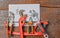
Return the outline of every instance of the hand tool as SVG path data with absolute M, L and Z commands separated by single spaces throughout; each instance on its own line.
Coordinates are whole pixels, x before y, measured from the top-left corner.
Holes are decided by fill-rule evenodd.
M 48 24 L 48 22 L 44 21 L 40 21 L 42 22 L 37 22 L 36 26 L 35 27 L 35 31 L 38 27 L 39 28 L 41 33 L 43 34 L 44 38 L 48 38 L 48 34 L 46 32 L 46 28 Z
M 27 15 L 23 15 L 24 10 L 20 10 L 19 12 L 20 16 L 19 23 L 20 35 L 21 38 L 23 38 L 23 28 L 22 28 L 25 23 Z
M 28 24 L 29 25 L 27 31 L 29 33 L 33 31 L 33 21 L 31 17 L 30 18 Z
M 41 21 L 41 24 L 37 26 L 40 26 L 40 30 L 42 33 L 44 37 L 44 38 L 48 38 L 48 34 L 46 33 L 46 29 L 48 24 L 49 23 L 45 21 Z
M 9 18 L 8 22 L 9 20 L 10 31 L 10 35 L 12 35 L 13 28 L 14 20 L 14 13 L 13 12 L 9 12 L 10 14 L 8 20 Z

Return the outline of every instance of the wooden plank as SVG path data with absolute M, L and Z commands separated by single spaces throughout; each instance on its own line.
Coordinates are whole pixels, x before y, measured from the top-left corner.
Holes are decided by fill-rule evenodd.
M 4 1 L 1 0 L 0 3 L 0 10 L 3 10 L 8 9 L 8 5 L 11 4 L 25 4 L 30 3 L 28 4 L 33 3 L 36 1 L 34 0 L 2 0 Z
M 5 25 L 3 24 L 5 19 L 6 20 L 7 20 L 8 12 L 7 10 L 0 10 L 0 26 L 1 26 Z
M 36 3 L 41 4 L 41 7 L 47 7 L 54 8 L 52 7 L 56 8 L 60 8 L 60 0 L 0 0 L 0 10 L 3 10 L 8 9 L 8 5 L 11 4 L 38 4 Z

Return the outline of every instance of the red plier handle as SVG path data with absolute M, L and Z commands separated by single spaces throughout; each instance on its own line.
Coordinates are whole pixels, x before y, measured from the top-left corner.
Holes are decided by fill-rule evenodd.
M 20 16 L 19 22 L 22 26 L 26 23 L 25 22 L 27 16 L 25 15 L 21 17 Z

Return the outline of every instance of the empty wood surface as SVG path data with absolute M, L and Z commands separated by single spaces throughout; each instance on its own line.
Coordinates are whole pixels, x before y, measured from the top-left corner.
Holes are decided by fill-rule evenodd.
M 42 8 L 43 7 L 47 7 L 54 8 L 59 8 L 60 6 L 60 0 L 0 0 L 0 9 L 5 10 L 3 9 L 8 9 L 8 5 L 11 4 L 40 4 Z

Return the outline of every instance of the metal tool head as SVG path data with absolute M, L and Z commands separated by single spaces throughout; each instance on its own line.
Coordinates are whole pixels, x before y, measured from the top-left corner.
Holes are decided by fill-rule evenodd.
M 9 12 L 8 21 L 13 21 L 15 17 L 14 13 L 10 11 Z
M 11 17 L 14 17 L 14 13 L 10 11 L 9 13 Z
M 26 10 L 19 10 L 19 15 L 22 16 L 23 16 L 23 12 Z

